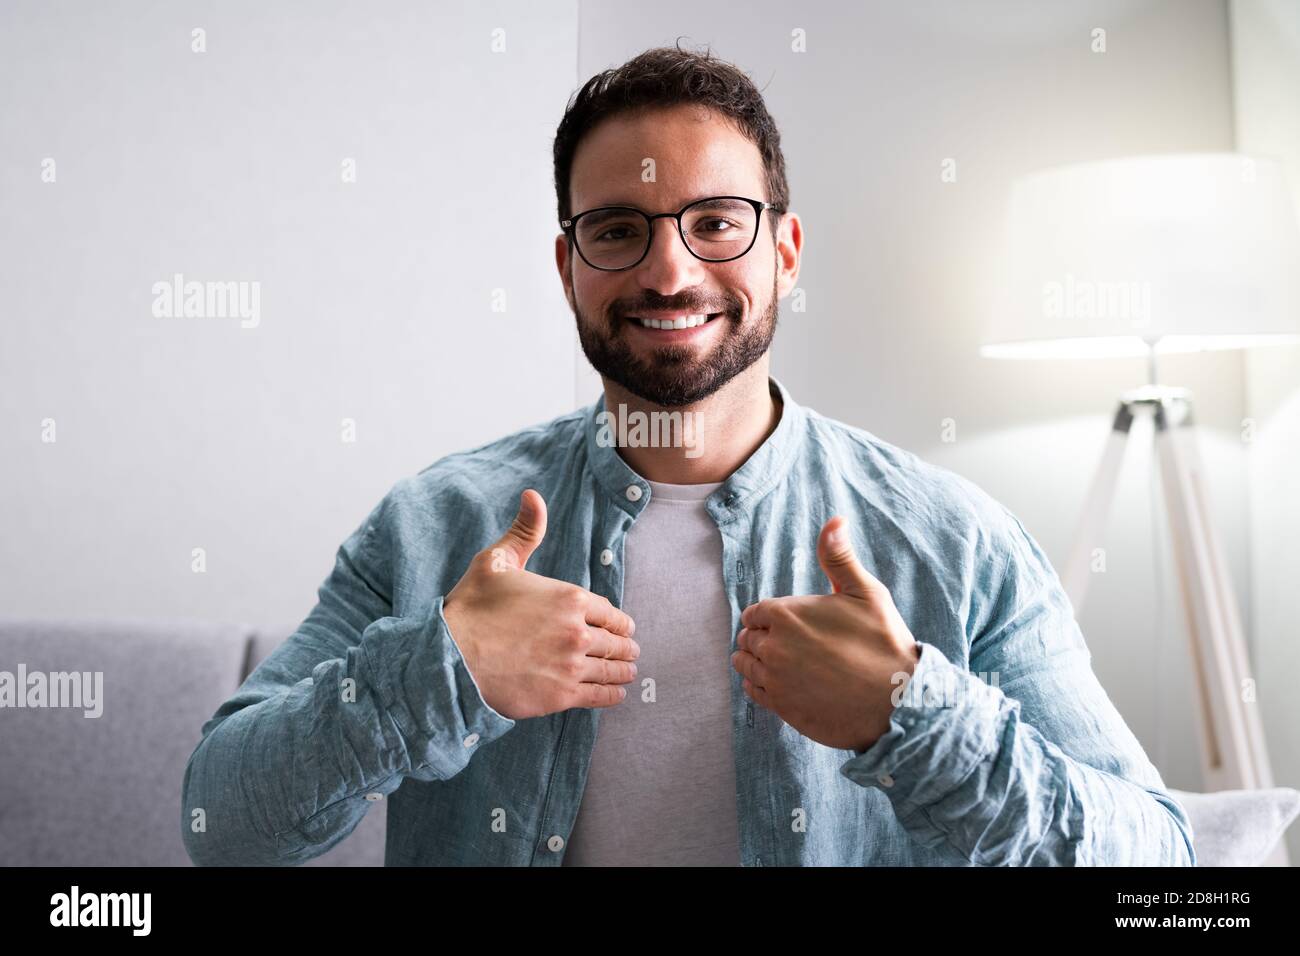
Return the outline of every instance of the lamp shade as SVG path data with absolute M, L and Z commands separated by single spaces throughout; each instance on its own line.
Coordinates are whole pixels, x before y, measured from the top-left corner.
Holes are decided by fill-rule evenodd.
M 1300 342 L 1300 229 L 1280 165 L 1270 160 L 1229 153 L 1144 156 L 1073 165 L 1039 172 L 1014 182 L 1009 199 L 994 310 L 980 353 L 989 357 L 1110 357 Z

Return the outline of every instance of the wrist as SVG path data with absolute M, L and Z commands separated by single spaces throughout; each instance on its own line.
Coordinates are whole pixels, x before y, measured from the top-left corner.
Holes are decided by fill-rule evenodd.
M 475 663 L 472 642 L 470 638 L 470 628 L 462 616 L 463 607 L 459 603 L 454 607 L 449 606 L 448 598 L 444 598 L 442 608 L 442 615 L 450 638 L 458 649 L 467 666 L 473 672 Z

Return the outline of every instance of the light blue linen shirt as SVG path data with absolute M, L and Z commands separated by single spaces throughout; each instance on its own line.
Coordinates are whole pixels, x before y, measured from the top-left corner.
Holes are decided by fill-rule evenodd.
M 834 513 L 844 514 L 858 558 L 887 588 L 923 653 L 886 733 L 865 752 L 830 748 L 805 737 L 744 694 L 741 674 L 730 672 L 730 726 L 701 727 L 698 732 L 733 734 L 741 865 L 1010 865 L 1196 865 L 1189 820 L 1098 682 L 1070 604 L 1046 556 L 1017 518 L 973 483 L 865 432 L 803 408 L 774 377 L 769 384 L 784 404 L 778 427 L 706 501 L 720 532 L 734 643 L 743 608 L 765 597 L 832 593 L 814 551 L 821 527 Z M 299 864 L 343 841 L 378 799 L 388 799 L 386 865 L 560 865 L 581 801 L 601 710 L 580 708 L 529 719 L 508 719 L 485 703 L 448 629 L 441 605 L 476 552 L 496 541 L 513 522 L 522 489 L 534 487 L 548 503 L 548 530 L 527 569 L 590 589 L 621 605 L 625 535 L 650 501 L 651 488 L 598 433 L 603 394 L 591 405 L 472 450 L 456 453 L 397 483 L 341 547 L 310 615 L 205 722 L 182 783 L 182 835 L 197 865 Z

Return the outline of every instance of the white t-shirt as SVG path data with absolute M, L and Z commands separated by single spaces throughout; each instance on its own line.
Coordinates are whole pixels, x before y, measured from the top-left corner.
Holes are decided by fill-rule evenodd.
M 637 674 L 621 704 L 600 710 L 596 740 L 580 809 L 564 855 L 563 865 L 740 865 L 730 694 L 731 615 L 722 580 L 722 544 L 719 530 L 705 509 L 705 500 L 721 483 L 682 485 L 652 482 L 650 501 L 629 531 L 624 546 L 624 610 L 634 619 L 640 652 Z

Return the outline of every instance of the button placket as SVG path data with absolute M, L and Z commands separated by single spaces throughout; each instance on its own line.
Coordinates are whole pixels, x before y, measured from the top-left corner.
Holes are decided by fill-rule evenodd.
M 555 742 L 556 746 L 551 766 L 551 781 L 542 799 L 540 819 L 535 823 L 532 863 L 545 866 L 558 866 L 568 842 L 562 833 L 572 831 L 579 805 L 571 801 L 567 787 L 576 783 L 583 760 L 588 760 L 594 740 L 594 727 L 582 710 L 572 709 L 564 713 Z M 588 545 L 587 561 L 594 555 L 608 572 L 593 575 L 591 590 L 604 596 L 616 607 L 620 607 L 623 572 L 616 559 L 639 510 L 618 506 L 616 497 L 608 502 L 607 511 L 595 522 L 596 530 Z M 623 487 L 627 501 L 638 502 L 650 492 L 637 483 Z

